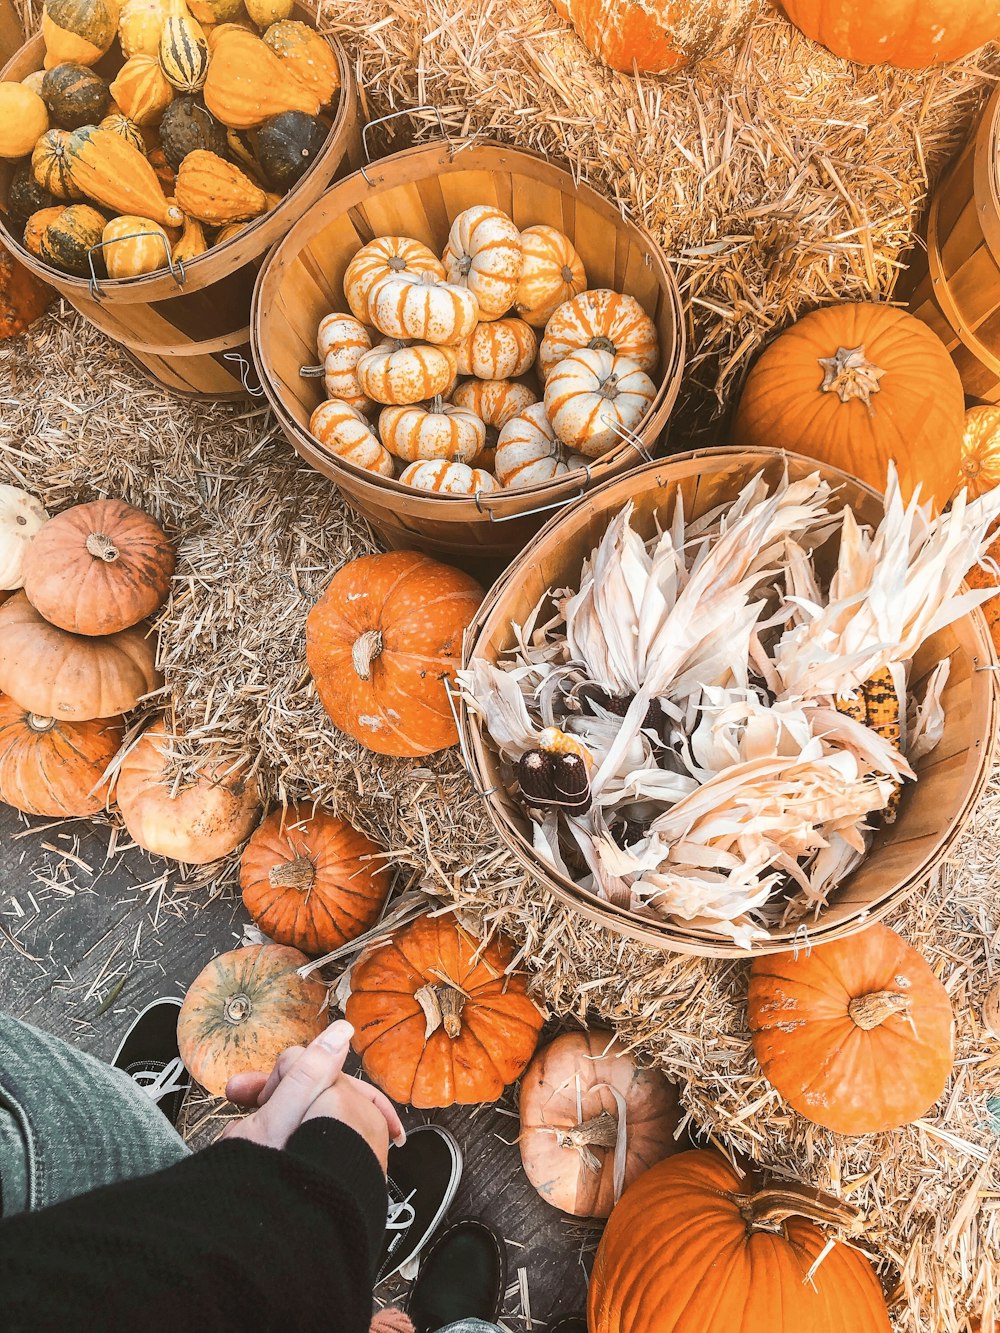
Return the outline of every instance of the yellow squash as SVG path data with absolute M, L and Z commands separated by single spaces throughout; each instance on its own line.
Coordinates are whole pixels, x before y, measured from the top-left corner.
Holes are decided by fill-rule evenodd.
M 321 105 L 318 97 L 295 78 L 281 59 L 259 38 L 233 25 L 220 35 L 214 44 L 204 89 L 204 100 L 210 112 L 226 126 L 236 129 L 253 128 L 270 117 L 294 110 L 317 116 Z
M 185 157 L 178 171 L 176 187 L 177 201 L 185 213 L 204 223 L 215 226 L 252 218 L 264 212 L 268 206 L 267 196 L 238 168 L 210 151 L 196 149 Z
M 153 167 L 143 155 L 111 130 L 86 125 L 72 134 L 69 155 L 70 170 L 73 182 L 86 196 L 118 213 L 129 213 L 152 220 L 166 227 L 180 227 L 184 219 L 180 208 L 167 201 Z

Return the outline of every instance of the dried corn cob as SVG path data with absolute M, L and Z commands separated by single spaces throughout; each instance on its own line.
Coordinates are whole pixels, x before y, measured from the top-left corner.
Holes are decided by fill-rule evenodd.
M 862 687 L 865 705 L 865 722 L 870 728 L 896 748 L 900 749 L 901 739 L 900 706 L 891 671 L 885 666 L 867 679 Z M 900 785 L 897 784 L 883 812 L 883 823 L 891 823 L 895 820 L 900 798 Z
M 557 727 L 551 726 L 542 730 L 538 738 L 539 747 L 544 751 L 555 754 L 573 754 L 583 759 L 587 766 L 588 774 L 592 768 L 594 763 L 593 756 L 585 744 L 577 738 Z
M 837 695 L 835 699 L 836 710 L 850 719 L 863 725 L 867 723 L 867 708 L 863 685 L 858 690 L 848 693 Z

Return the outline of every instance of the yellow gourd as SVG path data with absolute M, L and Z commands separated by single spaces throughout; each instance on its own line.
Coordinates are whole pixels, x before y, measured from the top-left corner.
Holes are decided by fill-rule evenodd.
M 158 123 L 174 96 L 174 89 L 165 76 L 156 57 L 145 54 L 137 54 L 124 63 L 110 87 L 111 94 L 123 114 L 139 126 L 146 126 Z
M 201 27 L 188 12 L 178 15 L 169 15 L 164 22 L 159 45 L 159 64 L 168 82 L 182 93 L 195 94 L 205 83 L 209 62 L 209 50 L 207 40 Z
M 177 175 L 176 198 L 183 212 L 209 225 L 219 225 L 255 217 L 267 209 L 267 196 L 238 168 L 209 150 L 195 150 L 187 155 L 182 162 Z
M 206 29 L 229 21 L 237 16 L 242 8 L 242 0 L 189 0 L 188 8 L 195 19 Z
M 156 58 L 159 50 L 160 37 L 167 14 L 166 6 L 162 0 L 125 0 L 121 13 L 118 27 L 119 41 L 126 59 L 140 54 Z
M 245 0 L 245 5 L 248 15 L 259 28 L 266 28 L 271 24 L 289 18 L 294 9 L 294 0 Z
M 22 83 L 3 81 L 0 85 L 0 158 L 13 159 L 22 157 L 32 152 L 37 141 L 49 128 L 48 111 L 40 96 Z
M 149 219 L 127 214 L 118 217 L 107 223 L 103 230 L 103 254 L 109 277 L 113 279 L 133 278 L 167 267 L 171 248 L 164 229 Z
M 297 110 L 316 116 L 320 109 L 320 99 L 296 79 L 286 66 L 262 40 L 238 27 L 228 27 L 215 41 L 204 87 L 204 100 L 210 112 L 227 127 L 244 130 L 260 125 L 266 119 L 286 111 Z
M 36 211 L 30 216 L 25 225 L 23 240 L 25 248 L 31 253 L 39 257 L 42 256 L 42 240 L 50 224 L 60 217 L 64 210 L 63 204 Z
M 165 227 L 182 226 L 184 218 L 181 208 L 167 202 L 153 168 L 143 155 L 112 131 L 98 127 L 86 126 L 72 133 L 69 152 L 69 166 L 73 183 L 88 197 L 119 213 L 131 213 L 141 217 L 147 217 Z
M 195 218 L 191 216 L 186 216 L 181 236 L 173 247 L 172 256 L 175 261 L 186 263 L 207 251 L 209 247 L 202 224 Z
M 112 44 L 116 35 L 119 13 L 117 0 L 46 0 L 42 18 L 42 31 L 46 52 L 44 64 L 46 70 L 67 62 L 90 66 L 96 63 Z
M 334 51 L 329 44 L 315 29 L 300 21 L 289 20 L 273 23 L 264 34 L 263 41 L 279 58 L 293 76 L 316 96 L 325 107 L 331 103 L 340 87 L 340 71 Z

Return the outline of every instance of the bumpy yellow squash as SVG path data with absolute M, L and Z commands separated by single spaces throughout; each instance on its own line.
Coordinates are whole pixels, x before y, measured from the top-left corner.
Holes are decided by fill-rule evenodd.
M 185 157 L 178 171 L 176 186 L 176 200 L 185 213 L 209 225 L 221 225 L 258 216 L 268 208 L 267 196 L 238 168 L 210 151 L 196 149 Z
M 326 106 L 331 103 L 340 87 L 340 71 L 334 51 L 323 37 L 306 23 L 292 20 L 273 23 L 264 33 L 263 41 L 279 58 L 291 74 Z
M 318 96 L 295 78 L 286 65 L 262 40 L 234 25 L 220 35 L 214 44 L 204 89 L 204 100 L 211 113 L 227 127 L 244 130 L 260 125 L 268 118 L 289 110 L 297 110 L 312 115 L 318 114 L 321 105 Z

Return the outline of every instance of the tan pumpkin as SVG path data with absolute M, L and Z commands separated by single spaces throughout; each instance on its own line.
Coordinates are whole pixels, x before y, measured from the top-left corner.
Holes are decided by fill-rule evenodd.
M 49 114 L 45 103 L 39 94 L 19 82 L 0 82 L 0 159 L 18 159 L 32 153 L 37 141 L 49 128 Z
M 226 31 L 213 43 L 203 95 L 208 110 L 223 124 L 234 129 L 254 128 L 270 117 L 292 110 L 316 116 L 322 107 L 319 98 L 294 77 L 285 63 L 259 38 L 235 25 L 227 25 Z
M 203 254 L 210 248 L 201 222 L 186 214 L 182 234 L 172 247 L 172 258 L 174 262 L 183 265 Z
M 118 23 L 119 42 L 127 60 L 136 55 L 146 55 L 154 58 L 158 57 L 161 33 L 168 13 L 168 7 L 163 0 L 124 0 Z
M 382 404 L 411 404 L 431 399 L 446 392 L 455 375 L 455 353 L 453 349 L 425 344 L 413 344 L 397 339 L 385 339 L 359 358 L 356 369 L 360 390 L 372 401 Z
M 24 585 L 27 598 L 48 622 L 70 632 L 91 636 L 112 634 L 138 623 L 158 609 L 168 594 L 175 563 L 174 549 L 152 516 L 119 500 L 102 500 L 70 507 L 48 521 L 35 537 L 24 560 Z
M 332 313 L 321 319 L 317 335 L 317 347 L 322 366 L 303 368 L 300 373 L 307 376 L 322 374 L 327 396 L 347 403 L 361 413 L 373 407 L 373 401 L 361 388 L 358 377 L 358 362 L 365 353 L 371 351 L 372 343 L 368 329 L 350 314 Z
M 0 590 L 16 590 L 24 585 L 24 559 L 31 541 L 47 521 L 48 516 L 39 499 L 24 490 L 0 483 Z
M 505 380 L 524 375 L 534 363 L 537 353 L 537 338 L 533 330 L 525 321 L 515 318 L 502 318 L 490 322 L 482 321 L 458 346 L 458 373 L 464 375 L 471 375 L 483 380 Z
M 418 276 L 403 274 L 380 281 L 369 294 L 370 320 L 382 333 L 394 338 L 411 339 L 434 344 L 453 344 L 459 342 L 472 331 L 479 319 L 479 309 L 474 295 L 467 289 L 450 283 L 438 282 L 432 273 L 426 271 Z
M 61 818 L 90 816 L 106 805 L 109 791 L 103 775 L 123 740 L 124 719 L 117 717 L 74 723 L 35 715 L 5 695 L 0 695 L 0 800 L 26 813 Z
M 585 1032 L 565 1032 L 537 1051 L 523 1078 L 519 1093 L 521 1161 L 528 1179 L 544 1200 L 562 1211 L 577 1216 L 607 1218 L 624 1190 L 642 1173 L 678 1149 L 676 1135 L 681 1117 L 677 1089 L 658 1070 L 640 1068 L 616 1041 L 611 1030 L 595 1029 Z
M 268 815 L 251 837 L 241 856 L 240 883 L 244 903 L 256 925 L 271 939 L 313 955 L 328 954 L 375 926 L 390 891 L 390 875 L 385 867 L 383 850 L 360 830 L 327 810 L 300 803 Z
M 655 371 L 659 360 L 658 338 L 655 325 L 635 298 L 606 289 L 594 289 L 583 292 L 559 306 L 548 321 L 539 349 L 538 366 L 544 380 L 558 363 L 577 350 L 592 349 L 628 357 L 650 375 Z
M 387 278 L 406 275 L 417 277 L 424 273 L 430 273 L 436 281 L 445 281 L 445 270 L 437 257 L 425 244 L 404 236 L 385 236 L 376 238 L 359 249 L 348 264 L 343 281 L 344 292 L 351 311 L 360 322 L 371 324 L 370 300 L 373 290 Z
M 259 799 L 254 781 L 230 770 L 230 765 L 206 763 L 198 768 L 194 782 L 177 784 L 173 771 L 170 738 L 162 719 L 149 726 L 120 763 L 115 794 L 127 830 L 134 842 L 147 851 L 191 864 L 207 864 L 230 855 L 248 836 L 258 819 Z
M 309 960 L 297 949 L 268 944 L 236 949 L 214 958 L 190 985 L 178 1015 L 177 1036 L 179 1055 L 194 1079 L 212 1095 L 222 1097 L 229 1079 L 239 1073 L 270 1072 L 282 1051 L 292 1045 L 307 1045 L 327 1027 L 326 988 L 319 980 L 300 977 L 297 969 Z
M 314 438 L 326 449 L 337 457 L 362 469 L 386 477 L 393 477 L 395 471 L 391 457 L 360 412 L 344 401 L 330 400 L 319 405 L 311 415 L 309 429 Z
M 1000 484 L 1000 407 L 990 406 L 978 406 L 967 410 L 965 417 L 965 424 L 958 484 L 965 487 L 970 497 L 975 498 Z
M 180 227 L 183 223 L 183 212 L 166 199 L 153 167 L 144 155 L 111 130 L 93 126 L 84 126 L 72 133 L 70 147 L 70 169 L 74 184 L 90 198 L 112 210 L 148 218 L 164 227 Z
M 383 445 L 393 456 L 409 461 L 444 459 L 457 462 L 469 462 L 482 451 L 486 440 L 485 424 L 468 409 L 445 403 L 438 397 L 426 407 L 418 405 L 384 407 L 379 417 L 379 432 Z
M 502 487 L 512 488 L 542 484 L 570 471 L 565 449 L 555 434 L 543 402 L 526 406 L 505 424 L 499 434 L 494 462 L 495 474 Z
M 496 479 L 488 471 L 478 468 L 472 468 L 463 463 L 441 459 L 411 462 L 398 478 L 402 483 L 418 489 L 443 494 L 469 496 L 498 490 Z
M 452 394 L 452 402 L 471 411 L 483 421 L 486 426 L 500 429 L 527 407 L 538 402 L 537 395 L 526 385 L 508 380 L 490 380 L 472 379 L 459 384 Z
M 156 644 L 142 624 L 111 635 L 94 637 L 70 633 L 46 622 L 21 591 L 0 606 L 0 690 L 35 715 L 73 721 L 107 718 L 129 711 L 143 697 L 160 686 L 162 679 L 155 666 Z
M 266 211 L 268 205 L 264 191 L 257 186 L 237 167 L 211 151 L 198 149 L 186 154 L 178 170 L 176 185 L 176 197 L 181 210 L 208 225 L 221 225 L 235 221 L 253 218 Z
M 114 219 L 105 226 L 102 237 L 104 258 L 109 277 L 115 279 L 133 278 L 167 267 L 172 250 L 164 229 L 148 219 L 126 214 Z
M 501 209 L 488 205 L 475 205 L 460 213 L 453 221 L 443 259 L 449 282 L 468 289 L 475 296 L 481 319 L 492 320 L 504 315 L 515 304 L 523 260 L 519 229 Z
M 334 51 L 326 40 L 314 29 L 305 23 L 293 20 L 273 22 L 263 34 L 263 40 L 297 80 L 313 93 L 324 107 L 331 105 L 340 87 L 340 71 Z
M 557 437 L 570 447 L 591 458 L 600 456 L 634 433 L 649 410 L 656 393 L 656 385 L 631 358 L 583 348 L 569 355 L 550 372 L 545 385 L 545 408 Z
M 116 35 L 118 18 L 118 0 L 46 0 L 42 16 L 42 33 L 46 52 L 43 66 L 48 70 L 65 63 L 93 66 L 110 48 Z
M 155 55 L 138 53 L 124 63 L 110 87 L 111 95 L 122 112 L 128 119 L 140 126 L 149 126 L 158 124 L 164 112 L 173 100 L 175 93 L 174 88 L 166 78 Z
M 587 289 L 587 277 L 583 262 L 567 236 L 553 227 L 541 224 L 525 228 L 520 234 L 523 257 L 522 269 L 514 306 L 519 316 L 533 327 L 544 328 L 557 307 Z

